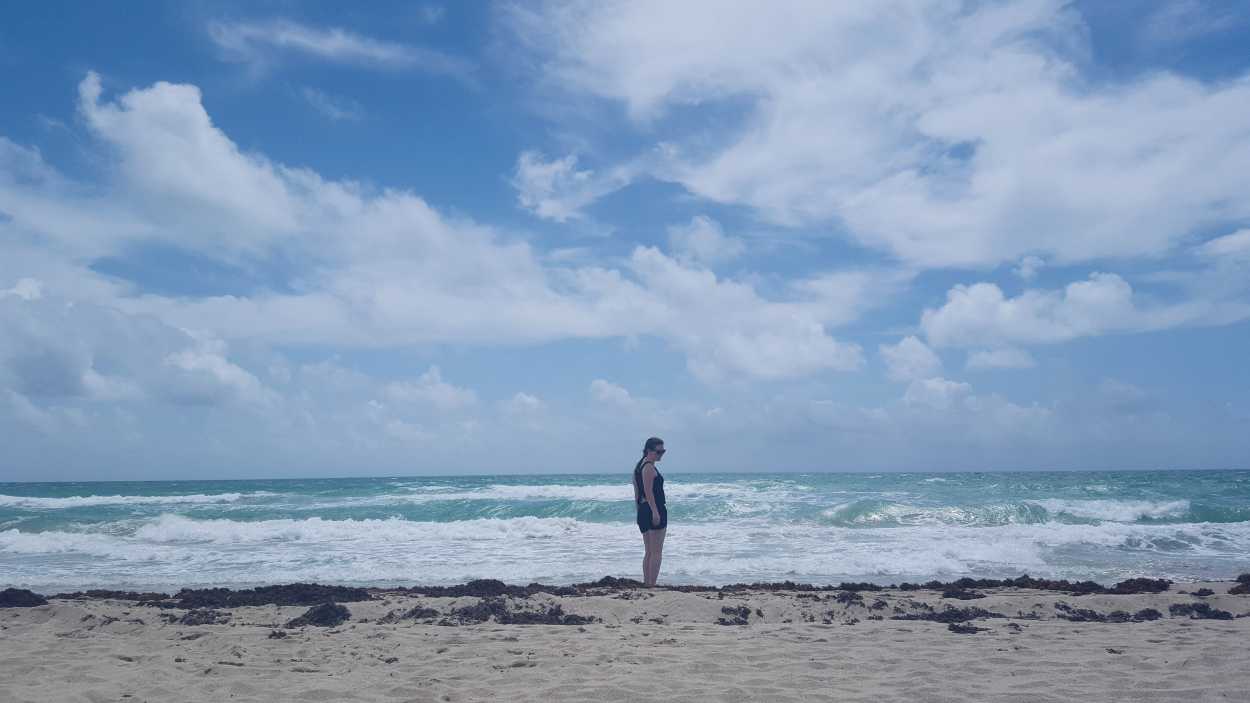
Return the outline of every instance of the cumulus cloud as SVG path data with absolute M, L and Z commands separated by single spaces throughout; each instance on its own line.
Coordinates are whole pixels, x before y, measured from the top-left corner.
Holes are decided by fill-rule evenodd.
M 1250 132 L 1238 116 L 1250 109 L 1250 84 L 1244 80 L 1210 83 L 1161 71 L 1126 84 L 1087 81 L 1083 20 L 1071 3 L 1054 0 L 966 3 L 903 0 L 826 3 L 795 0 L 774 8 L 706 2 L 573 3 L 556 1 L 510 13 L 513 29 L 539 57 L 550 85 L 622 106 L 646 137 L 664 145 L 668 158 L 649 171 L 711 201 L 747 206 L 783 226 L 842 226 L 854 241 L 920 267 L 981 266 L 1038 254 L 1058 263 L 1161 254 L 1203 227 L 1250 217 L 1250 187 L 1242 176 L 1250 165 Z M 694 113 L 731 108 L 742 113 L 740 128 L 690 139 L 682 129 Z
M 747 284 L 721 279 L 707 269 L 686 267 L 653 248 L 637 248 L 631 259 L 631 268 L 642 284 L 655 296 L 655 306 L 651 310 L 663 335 L 686 353 L 691 371 L 708 382 L 740 377 L 773 379 L 799 377 L 825 370 L 857 370 L 864 362 L 860 346 L 835 340 L 827 330 L 823 300 L 767 301 Z
M 624 407 L 631 407 L 634 403 L 634 399 L 627 389 L 603 379 L 596 379 L 591 382 L 589 389 L 591 395 L 597 402 Z
M 229 263 L 274 257 L 303 267 L 283 289 L 201 297 L 112 294 L 114 306 L 128 314 L 151 315 L 181 328 L 211 330 L 225 340 L 374 347 L 427 343 L 534 344 L 564 339 L 657 336 L 688 356 L 690 368 L 705 380 L 786 378 L 859 367 L 859 347 L 835 340 L 828 329 L 855 318 L 880 300 L 888 275 L 871 272 L 818 273 L 786 287 L 775 300 L 764 296 L 751 284 L 723 279 L 653 249 L 639 247 L 620 270 L 546 257 L 515 236 L 468 220 L 449 218 L 412 193 L 374 190 L 350 181 L 327 181 L 311 170 L 287 166 L 243 151 L 210 120 L 195 86 L 160 83 L 105 100 L 101 79 L 90 73 L 80 85 L 80 109 L 92 131 L 116 162 L 116 179 L 103 185 L 109 198 L 83 198 L 78 188 L 47 185 L 64 181 L 31 151 L 8 149 L 24 170 L 42 172 L 42 178 L 0 185 L 0 205 L 14 217 L 2 225 L 33 233 L 45 243 L 92 244 L 76 256 L 81 267 L 95 256 L 120 254 L 135 243 L 165 241 L 183 251 Z M 690 245 L 709 257 L 708 238 L 695 236 Z M 66 218 L 65 213 L 84 213 L 83 225 Z M 720 256 L 734 244 L 716 239 Z
M 892 379 L 898 381 L 910 381 L 933 377 L 939 374 L 942 368 L 942 361 L 925 343 L 914 336 L 909 336 L 894 345 L 880 345 L 879 351 L 887 366 L 887 375 Z
M 1119 332 L 1135 332 L 1161 329 L 1187 324 L 1218 324 L 1250 316 L 1247 306 L 1236 301 L 1201 301 L 1144 305 L 1138 303 L 1132 287 L 1119 274 L 1093 273 L 1087 280 L 1071 283 L 1062 290 L 1028 290 L 1014 298 L 1007 298 L 997 285 L 988 282 L 956 286 L 948 292 L 946 302 L 941 308 L 924 310 L 920 323 L 929 341 L 937 347 L 998 347 L 1016 344 L 1058 343 L 1077 338 Z
M 904 396 L 904 403 L 909 406 L 923 406 L 938 410 L 946 410 L 966 396 L 972 391 L 971 386 L 966 383 L 953 381 L 939 377 L 920 379 L 910 382 Z
M 1030 255 L 1022 258 L 1019 263 L 1013 270 L 1015 274 L 1025 281 L 1029 281 L 1036 277 L 1037 273 L 1045 266 L 1045 261 L 1039 257 Z
M 722 227 L 717 221 L 707 216 L 700 215 L 692 218 L 689 224 L 670 226 L 668 230 L 670 249 L 684 262 L 711 267 L 735 259 L 745 251 L 745 244 L 739 239 L 726 236 Z
M 0 296 L 0 386 L 29 399 L 48 403 L 109 402 L 153 399 L 182 404 L 264 404 L 272 402 L 272 393 L 252 374 L 231 361 L 226 342 L 205 334 L 194 335 L 147 316 L 131 315 L 112 307 L 59 297 L 55 292 L 34 297 Z
M 385 391 L 388 398 L 401 402 L 414 402 L 425 403 L 441 410 L 458 410 L 474 405 L 477 400 L 476 395 L 472 390 L 455 386 L 444 381 L 438 366 L 432 366 L 415 381 L 401 381 L 388 384 Z
M 523 392 L 517 392 L 503 405 L 506 412 L 516 415 L 530 415 L 545 409 L 545 404 L 539 397 Z

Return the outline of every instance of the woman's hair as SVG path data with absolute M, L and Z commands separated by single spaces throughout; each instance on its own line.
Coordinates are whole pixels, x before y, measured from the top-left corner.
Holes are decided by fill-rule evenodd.
M 663 445 L 664 441 L 660 438 L 656 437 L 649 437 L 644 444 L 644 455 L 648 452 L 653 450 L 657 447 Z
M 649 437 L 644 444 L 644 451 L 643 456 L 636 464 L 634 471 L 634 482 L 636 491 L 642 491 L 640 475 L 642 467 L 646 459 L 646 454 L 664 443 L 663 439 L 656 437 Z
M 641 490 L 641 485 L 639 485 L 639 474 L 642 469 L 642 464 L 646 459 L 646 453 L 664 443 L 664 441 L 658 437 L 650 437 L 646 439 L 646 443 L 642 445 L 642 458 L 638 460 L 634 467 L 634 484 L 637 489 Z

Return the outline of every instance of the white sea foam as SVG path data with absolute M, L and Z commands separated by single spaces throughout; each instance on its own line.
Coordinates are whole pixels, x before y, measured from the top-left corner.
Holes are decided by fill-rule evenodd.
M 0 507 L 13 507 L 31 509 L 61 509 L 100 506 L 101 505 L 128 505 L 151 504 L 159 505 L 192 504 L 227 504 L 247 499 L 276 495 L 270 492 L 261 491 L 248 493 L 193 494 L 185 495 L 148 496 L 130 495 L 100 495 L 57 497 L 36 497 L 0 495 Z
M 633 500 L 633 491 L 630 483 L 625 481 L 620 483 L 584 485 L 552 484 L 524 485 L 496 484 L 473 490 L 456 490 L 417 488 L 410 494 L 390 494 L 362 499 L 381 502 L 416 502 L 466 500 L 562 500 L 615 502 Z M 758 483 L 751 485 L 724 483 L 704 483 L 668 482 L 665 487 L 666 497 L 674 499 L 728 498 L 745 499 L 773 496 L 785 491 L 802 491 L 801 487 L 779 482 Z
M 568 518 L 477 519 L 452 522 L 419 522 L 400 519 L 368 520 L 287 519 L 255 521 L 203 520 L 168 514 L 125 529 L 115 523 L 108 532 L 24 532 L 13 528 L 0 533 L 0 568 L 10 583 L 115 586 L 127 584 L 256 583 L 311 579 L 336 582 L 405 583 L 449 583 L 477 577 L 565 582 L 636 572 L 641 539 L 632 524 L 587 522 Z M 1056 523 L 942 527 L 916 525 L 877 530 L 809 523 L 781 523 L 750 517 L 732 521 L 673 525 L 666 547 L 666 575 L 690 581 L 709 582 L 796 578 L 809 581 L 872 580 L 1017 573 L 1069 577 L 1075 553 L 1106 569 L 1114 558 L 1126 565 L 1149 563 L 1151 573 L 1170 577 L 1169 563 L 1188 569 L 1199 559 L 1234 562 L 1250 551 L 1250 523 L 1153 525 L 1106 522 L 1098 525 Z
M 1190 502 L 1186 500 L 1165 501 L 1161 502 L 1126 500 L 1074 500 L 1047 499 L 1030 501 L 1042 507 L 1052 514 L 1065 513 L 1074 517 L 1126 523 L 1145 518 L 1169 518 L 1182 517 L 1190 511 Z

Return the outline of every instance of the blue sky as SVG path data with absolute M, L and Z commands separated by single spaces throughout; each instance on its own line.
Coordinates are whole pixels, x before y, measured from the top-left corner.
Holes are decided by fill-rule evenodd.
M 1058 0 L 730 3 L 694 2 L 374 3 L 348 11 L 329 3 L 52 3 L 5 8 L 0 26 L 0 427 L 0 480 L 119 479 L 622 470 L 651 434 L 667 439 L 671 471 L 1247 468 L 1250 452 L 1250 120 L 1250 2 L 1062 2 Z

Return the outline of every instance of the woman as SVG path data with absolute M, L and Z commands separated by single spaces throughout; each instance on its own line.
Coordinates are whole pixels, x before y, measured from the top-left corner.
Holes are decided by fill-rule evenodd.
M 655 587 L 661 563 L 663 546 L 667 524 L 667 514 L 663 487 L 664 479 L 655 466 L 666 451 L 662 439 L 653 437 L 646 440 L 643 457 L 634 468 L 633 481 L 638 526 L 644 539 L 643 582 L 645 587 Z

